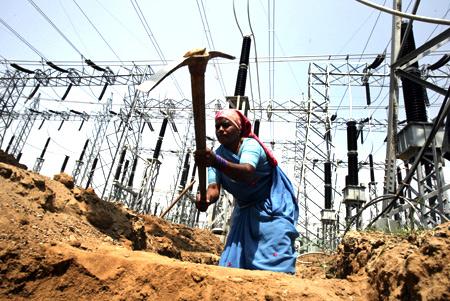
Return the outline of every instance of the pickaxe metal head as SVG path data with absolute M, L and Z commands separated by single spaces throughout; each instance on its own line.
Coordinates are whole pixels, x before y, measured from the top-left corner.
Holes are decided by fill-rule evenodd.
M 175 71 L 180 68 L 184 66 L 188 66 L 194 70 L 194 72 L 205 72 L 207 62 L 213 58 L 220 57 L 228 59 L 235 59 L 234 56 L 217 51 L 212 51 L 208 52 L 205 48 L 199 49 L 198 48 L 187 52 L 184 56 L 182 60 L 169 65 L 159 70 L 151 76 L 149 80 L 145 81 L 138 86 L 137 85 L 137 89 L 143 92 L 147 93 L 151 91 L 157 86 L 166 78 Z

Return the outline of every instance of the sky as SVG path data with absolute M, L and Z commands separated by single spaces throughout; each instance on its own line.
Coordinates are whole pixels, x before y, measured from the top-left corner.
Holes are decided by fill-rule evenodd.
M 261 119 L 261 139 L 272 146 L 282 165 L 291 178 L 295 178 L 295 165 L 298 161 L 291 143 L 296 140 L 296 127 L 305 125 L 294 122 L 299 114 L 287 112 L 289 108 L 301 108 L 309 98 L 308 73 L 313 63 L 322 66 L 329 64 L 343 65 L 343 71 L 348 71 L 346 63 L 357 66 L 371 63 L 377 54 L 387 51 L 389 62 L 392 16 L 353 0 L 319 0 L 315 1 L 293 0 L 272 1 L 240 0 L 165 0 L 155 1 L 131 0 L 3 0 L 0 15 L 0 56 L 2 73 L 14 62 L 32 70 L 45 68 L 43 63 L 50 61 L 59 66 L 85 68 L 84 60 L 88 59 L 103 67 L 109 67 L 115 72 L 132 65 L 149 65 L 155 71 L 181 58 L 189 50 L 200 47 L 223 52 L 235 56 L 235 60 L 216 59 L 209 63 L 205 75 L 205 101 L 211 104 L 224 101 L 225 97 L 233 95 L 235 86 L 243 35 L 251 35 L 250 69 L 246 89 L 251 105 L 250 120 Z M 345 121 L 371 118 L 385 124 L 387 113 L 387 78 L 383 82 L 383 87 L 373 87 L 373 105 L 367 106 L 363 86 L 345 85 L 351 78 L 343 76 L 343 85 L 331 87 L 329 91 L 330 103 L 329 114 L 336 114 L 341 125 L 333 125 L 333 161 L 346 161 Z M 57 173 L 65 156 L 70 156 L 67 169 L 72 170 L 85 140 L 92 134 L 93 122 L 88 122 L 79 132 L 80 120 L 68 122 L 59 130 L 60 121 L 47 121 L 39 131 L 36 124 L 25 147 L 22 162 L 32 168 L 47 138 L 52 137 L 41 173 L 51 176 Z M 68 111 L 72 109 L 94 114 L 101 111 L 107 97 L 99 102 L 97 98 L 103 87 L 75 87 L 64 102 L 60 99 L 67 87 L 47 88 L 38 90 L 41 95 L 40 110 Z M 185 135 L 192 144 L 193 129 L 186 119 L 176 113 L 174 119 L 180 131 L 169 128 L 163 144 L 162 164 L 164 177 L 174 179 L 179 152 Z M 148 95 L 150 104 L 172 99 L 176 107 L 191 103 L 190 79 L 187 68 L 181 68 Z M 376 162 L 384 163 L 386 134 L 381 127 L 367 125 L 365 129 L 365 142 L 359 146 L 359 159 L 364 162 L 370 153 L 374 154 Z M 417 14 L 432 18 L 449 19 L 450 0 L 427 0 L 420 4 Z M 416 47 L 445 30 L 446 26 L 414 21 Z M 154 132 L 145 131 L 141 158 L 151 157 L 163 116 L 156 110 L 152 112 Z M 127 86 L 109 86 L 105 95 L 113 97 L 113 110 L 119 112 L 128 93 Z M 162 203 L 168 198 L 166 192 L 174 190 L 173 180 L 157 182 Z M 435 117 L 443 98 L 434 94 L 429 96 L 432 105 L 428 108 L 429 119 Z M 445 44 L 437 54 L 422 58 L 420 65 L 433 63 L 450 48 Z M 34 89 L 27 86 L 14 111 L 21 112 L 27 107 L 26 96 Z M 339 192 L 344 185 L 343 180 L 346 170 L 336 167 L 335 187 Z M 213 110 L 207 110 L 207 136 L 215 138 L 212 123 Z M 7 131 L 2 148 L 14 133 L 20 120 L 15 120 Z M 410 12 L 415 1 L 403 1 L 403 11 Z M 382 189 L 383 172 L 380 168 L 377 172 L 378 189 Z M 392 1 L 378 0 L 372 2 L 392 8 Z M 310 150 L 306 159 L 312 170 L 314 155 Z M 368 169 L 362 170 L 361 181 L 367 185 Z M 269 119 L 268 107 L 281 111 Z M 309 148 L 324 147 L 323 142 L 315 141 Z M 399 121 L 406 115 L 400 107 Z M 339 205 L 339 195 L 335 195 L 335 207 Z M 307 188 L 312 196 L 316 192 L 311 188 Z M 296 189 L 302 189 L 295 180 Z M 445 86 L 445 79 L 438 84 Z

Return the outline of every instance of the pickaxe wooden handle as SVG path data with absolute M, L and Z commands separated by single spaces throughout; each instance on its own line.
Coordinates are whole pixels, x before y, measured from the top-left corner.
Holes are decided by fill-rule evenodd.
M 169 75 L 182 66 L 188 66 L 191 77 L 191 85 L 193 108 L 194 121 L 196 145 L 197 150 L 206 150 L 205 111 L 205 91 L 204 76 L 207 64 L 209 60 L 216 57 L 220 57 L 230 59 L 235 59 L 235 57 L 218 51 L 212 51 L 208 52 L 203 49 L 202 50 L 186 54 L 187 57 L 180 62 L 176 63 L 165 68 L 165 71 L 158 71 L 150 80 L 143 83 L 138 87 L 138 89 L 145 92 L 149 92 L 153 89 Z M 206 210 L 206 166 L 198 166 L 199 185 L 200 195 L 200 202 L 199 209 L 203 211 L 202 209 Z

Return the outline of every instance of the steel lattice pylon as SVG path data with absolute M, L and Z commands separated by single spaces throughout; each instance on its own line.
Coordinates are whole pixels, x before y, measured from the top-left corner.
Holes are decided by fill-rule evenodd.
M 112 105 L 112 98 L 109 98 L 105 104 L 103 111 L 99 118 L 95 122 L 91 140 L 88 141 L 85 153 L 80 156 L 79 160 L 76 161 L 76 164 L 72 174 L 75 183 L 80 186 L 85 186 L 87 183 L 94 159 L 98 157 L 100 152 L 100 148 L 105 138 L 106 130 L 110 121 L 112 117 L 111 111 Z
M 14 108 L 15 108 L 20 96 L 28 81 L 27 74 L 22 73 L 24 72 L 7 70 L 1 75 L 0 82 L 0 125 L 0 148 L 3 144 L 3 140 L 5 136 L 6 131 L 11 124 L 14 117 Z
M 313 240 L 315 244 L 330 248 L 334 246 L 333 240 L 336 235 L 335 216 L 332 204 L 328 204 L 329 208 L 317 202 L 325 199 L 325 192 L 318 189 L 317 187 L 325 187 L 324 176 L 324 167 L 317 162 L 330 162 L 332 158 L 332 148 L 330 132 L 331 128 L 330 123 L 330 118 L 328 110 L 329 102 L 329 82 L 330 78 L 328 70 L 329 66 L 322 67 L 316 64 L 310 64 L 308 74 L 308 94 L 307 99 L 303 104 L 305 115 L 299 117 L 296 123 L 296 148 L 295 152 L 297 164 L 294 169 L 296 178 L 299 184 L 302 189 L 298 189 L 298 199 L 300 207 L 304 209 L 303 225 L 301 225 L 301 229 L 305 229 L 304 236 L 307 242 L 306 251 L 309 251 L 309 246 Z M 322 223 L 322 237 L 311 238 L 310 235 L 316 236 L 316 234 L 309 230 L 312 218 Z M 320 218 L 309 208 L 314 205 L 321 210 L 321 216 Z M 302 223 L 302 217 L 299 222 Z
M 17 127 L 15 133 L 18 133 L 12 138 L 14 139 L 11 146 L 7 152 L 12 155 L 16 158 L 20 155 L 33 126 L 36 119 L 38 115 L 37 110 L 39 109 L 40 97 L 39 93 L 38 96 L 32 100 L 26 112 Z

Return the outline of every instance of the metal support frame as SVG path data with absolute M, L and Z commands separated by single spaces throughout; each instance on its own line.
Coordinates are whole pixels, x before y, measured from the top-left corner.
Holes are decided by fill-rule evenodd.
M 40 98 L 40 93 L 38 96 L 34 98 L 27 109 L 23 119 L 21 119 L 15 131 L 17 133 L 9 151 L 9 155 L 10 154 L 17 158 L 22 151 L 28 137 L 32 129 L 38 114 L 37 112 L 39 108 Z
M 336 237 L 336 233 L 328 232 L 336 230 L 335 220 L 331 219 L 324 220 L 318 216 L 314 215 L 309 207 L 314 205 L 323 210 L 324 206 L 321 201 L 325 199 L 325 192 L 318 189 L 318 183 L 322 183 L 322 187 L 325 187 L 324 178 L 324 169 L 318 164 L 313 163 L 316 162 L 331 161 L 332 152 L 332 145 L 329 136 L 331 127 L 331 123 L 328 110 L 329 100 L 329 89 L 330 85 L 329 66 L 322 67 L 321 65 L 311 63 L 309 67 L 308 75 L 308 91 L 307 100 L 300 105 L 306 114 L 299 116 L 296 122 L 296 137 L 294 174 L 299 186 L 304 189 L 298 189 L 297 196 L 300 208 L 304 210 L 303 217 L 303 221 L 300 220 L 300 229 L 305 229 L 303 236 L 309 241 L 311 240 L 309 236 L 314 232 L 309 230 L 310 224 L 315 224 L 312 219 L 322 223 L 322 238 L 316 237 L 317 243 L 327 247 L 334 244 L 324 242 L 331 237 Z M 327 208 L 328 211 L 334 208 Z M 325 143 L 321 142 L 325 139 Z
M 105 138 L 107 129 L 110 121 L 112 117 L 111 113 L 112 105 L 112 97 L 107 100 L 107 101 L 104 105 L 102 114 L 101 118 L 97 119 L 94 125 L 94 129 L 92 133 L 92 139 L 88 145 L 85 153 L 87 159 L 77 160 L 72 174 L 75 183 L 80 186 L 84 186 L 88 180 L 94 160 L 99 156 L 101 147 Z
M 1 75 L 0 82 L 0 148 L 3 144 L 6 132 L 6 131 L 11 124 L 14 117 L 14 109 L 28 81 L 27 74 L 19 71 L 13 71 L 6 70 L 6 72 Z
M 140 187 L 139 192 L 136 197 L 136 198 L 130 206 L 134 210 L 145 213 L 151 213 L 152 205 L 151 207 L 152 198 L 155 188 L 157 178 L 159 174 L 161 163 L 158 159 L 148 158 L 146 162 L 146 166 Z
M 440 149 L 442 142 L 442 134 L 437 127 L 431 145 L 424 145 L 436 124 L 421 124 L 415 123 L 408 125 L 397 134 L 395 130 L 388 133 L 388 146 L 390 150 L 394 149 L 397 153 L 387 152 L 386 161 L 391 163 L 387 165 L 386 174 L 392 178 L 396 159 L 398 158 L 408 162 L 414 162 L 415 175 L 408 173 L 408 183 L 403 183 L 399 189 L 406 188 L 406 195 L 412 196 L 412 199 L 405 198 L 397 201 L 399 195 L 403 191 L 397 191 L 395 200 L 388 204 L 388 200 L 383 202 L 384 219 L 398 218 L 400 212 L 405 212 L 405 218 L 409 217 L 413 221 L 408 221 L 412 225 L 416 224 L 420 227 L 432 227 L 439 223 L 443 222 L 447 213 L 444 208 L 448 206 L 447 186 L 442 172 L 442 157 Z M 450 41 L 450 29 L 445 30 L 416 49 L 400 58 L 397 58 L 399 48 L 400 24 L 400 17 L 393 16 L 393 34 L 391 70 L 391 90 L 396 88 L 396 80 L 397 76 L 406 78 L 442 95 L 446 94 L 446 89 L 424 79 L 413 76 L 405 72 L 406 68 L 433 51 Z M 389 129 L 397 128 L 397 119 L 389 114 Z M 385 182 L 385 192 L 391 193 L 395 192 L 395 185 Z M 389 110 L 395 111 L 397 105 L 395 94 L 391 94 L 392 99 Z M 399 10 L 401 1 L 395 0 L 393 8 Z M 397 148 L 395 141 L 400 141 Z M 409 27 L 413 23 L 410 19 Z M 438 119 L 443 117 L 438 115 Z

